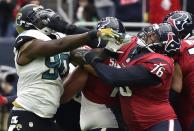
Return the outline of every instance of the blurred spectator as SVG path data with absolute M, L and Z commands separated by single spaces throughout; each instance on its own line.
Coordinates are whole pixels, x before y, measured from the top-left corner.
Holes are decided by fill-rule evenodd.
M 40 4 L 40 0 L 17 0 L 16 6 L 15 7 L 13 11 L 13 17 L 15 21 L 15 19 L 17 14 L 21 7 L 22 7 L 27 4 L 35 4 L 39 5 Z
M 180 10 L 181 9 L 180 4 L 180 0 L 149 0 L 149 22 L 152 23 L 161 23 L 166 15 L 173 11 L 178 10 Z
M 0 36 L 7 37 L 12 37 L 14 34 L 13 33 L 15 29 L 14 26 L 14 21 L 12 16 L 12 12 L 15 6 L 16 2 L 16 0 L 0 0 Z
M 16 6 L 15 7 L 13 11 L 13 16 L 14 20 L 15 20 L 17 13 L 21 7 L 25 5 L 26 4 L 26 0 L 17 0 Z
M 0 0 L 0 37 L 12 37 L 16 36 L 15 26 L 14 25 L 16 16 L 19 9 L 26 4 L 40 4 L 40 0 Z
M 33 4 L 40 5 L 41 0 L 27 0 L 25 1 L 29 4 Z
M 116 7 L 116 17 L 122 21 L 129 22 L 141 22 L 142 20 L 142 4 L 141 0 L 117 0 L 115 1 Z
M 5 96 L 9 96 L 16 95 L 16 87 L 15 89 L 17 80 L 16 72 L 15 68 L 8 66 L 0 65 L 0 94 L 4 95 Z
M 77 19 L 81 21 L 95 21 L 97 16 L 95 8 L 93 4 L 93 1 L 89 0 L 79 0 L 79 6 L 77 12 Z
M 2 115 L 0 119 L 2 120 L 2 128 L 3 130 L 7 130 L 7 122 L 9 114 L 9 112 L 12 106 L 10 103 L 14 100 L 15 100 L 16 96 L 16 87 L 15 89 L 17 79 L 16 75 L 16 71 L 15 68 L 10 67 L 8 66 L 0 65 L 0 96 L 2 100 L 2 98 L 6 99 L 6 104 L 9 103 L 8 105 L 1 107 L 1 111 Z
M 115 6 L 113 1 L 111 0 L 94 0 L 94 4 L 96 8 L 99 19 L 103 19 L 102 18 L 110 16 L 111 17 L 115 17 Z

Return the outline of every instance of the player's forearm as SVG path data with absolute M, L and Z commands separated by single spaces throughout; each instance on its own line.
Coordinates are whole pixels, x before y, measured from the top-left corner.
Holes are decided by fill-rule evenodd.
M 72 35 L 84 33 L 91 31 L 92 30 L 87 28 L 81 27 L 79 27 L 75 25 L 67 24 L 66 22 L 62 21 L 60 22 L 54 26 L 54 30 L 58 31 L 59 32 L 63 33 L 67 35 Z M 95 48 L 98 46 L 98 39 L 94 39 L 87 41 L 85 44 L 89 45 L 90 47 Z M 102 46 L 101 44 L 100 46 Z
M 97 31 L 93 31 L 95 30 L 92 31 L 78 35 L 74 35 L 70 36 L 72 35 L 63 38 L 63 39 L 62 43 L 59 43 L 62 47 L 64 51 L 69 51 L 83 45 L 87 44 L 87 42 L 92 40 L 96 38 L 97 38 Z
M 99 77 L 110 84 L 115 87 L 116 86 L 130 86 L 135 87 L 144 86 L 144 87 L 146 86 L 158 84 L 160 83 L 160 79 L 151 75 L 146 69 L 140 66 L 135 66 L 123 68 L 119 68 L 111 67 L 107 65 L 98 62 L 94 62 L 92 65 L 96 71 Z
M 87 80 L 88 76 L 87 72 L 82 69 L 83 68 L 77 67 L 72 73 L 68 75 L 68 76 L 65 80 L 63 84 L 64 90 L 63 95 L 61 97 L 61 103 L 63 103 L 67 102 L 75 96 L 76 94 L 77 93 L 82 90 Z
M 90 31 L 90 29 L 82 27 L 77 27 L 76 25 L 68 24 L 67 23 L 67 22 L 62 19 L 56 21 L 55 19 L 54 22 L 56 24 L 52 24 L 52 27 L 51 28 L 56 31 L 59 32 L 69 35 L 79 34 L 84 33 Z
M 98 34 L 97 31 L 93 30 L 93 31 L 81 34 L 69 36 L 67 36 L 63 38 L 55 40 L 45 41 L 34 40 L 34 44 L 32 43 L 26 52 L 30 58 L 34 59 L 35 58 L 40 56 L 47 57 L 55 55 L 62 52 L 67 52 L 72 50 L 83 45 L 92 39 L 94 39 L 96 38 Z

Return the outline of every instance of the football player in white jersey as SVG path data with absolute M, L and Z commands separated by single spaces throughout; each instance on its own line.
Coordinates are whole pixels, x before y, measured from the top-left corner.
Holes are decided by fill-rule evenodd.
M 15 57 L 15 64 L 17 73 L 19 77 L 17 88 L 17 99 L 13 102 L 14 106 L 10 115 L 8 123 L 9 131 L 13 131 L 17 130 L 22 131 L 58 131 L 57 127 L 53 120 L 53 116 L 56 112 L 59 105 L 60 98 L 63 92 L 62 80 L 68 72 L 68 64 L 70 55 L 68 51 L 70 51 L 88 42 L 93 39 L 100 37 L 101 38 L 114 38 L 118 36 L 113 30 L 109 29 L 97 31 L 93 30 L 82 34 L 69 36 L 60 38 L 53 40 L 59 36 L 57 33 L 41 24 L 44 19 L 38 19 L 42 14 L 46 14 L 50 16 L 49 21 L 54 17 L 59 17 L 51 10 L 45 9 L 41 6 L 31 4 L 23 7 L 19 12 L 17 16 L 16 23 L 16 29 L 19 34 L 16 39 L 14 47 Z
M 106 86 L 106 84 L 102 82 L 97 78 L 92 76 L 93 75 L 87 75 L 83 70 L 79 69 L 74 72 L 69 80 L 65 82 L 64 86 L 66 86 L 63 88 L 67 88 L 67 92 L 64 92 L 63 95 L 62 99 L 65 101 L 69 99 L 74 93 L 75 92 L 85 85 L 84 89 L 82 92 L 81 106 L 80 117 L 80 126 L 82 130 L 92 130 L 96 131 L 104 129 L 109 130 L 120 131 L 125 129 L 119 127 L 123 126 L 123 123 L 120 117 L 121 117 L 120 113 L 117 108 L 119 100 L 115 97 L 110 97 L 108 93 L 112 91 L 112 88 L 108 89 L 109 90 L 104 90 L 104 86 Z M 61 32 L 68 34 L 73 34 L 80 33 L 88 31 L 88 29 L 86 28 L 82 28 L 67 24 L 65 21 L 61 20 L 62 21 L 58 21 L 55 19 L 51 20 L 53 21 L 49 21 L 46 23 L 41 23 L 45 25 L 45 26 L 58 31 Z M 111 17 L 107 17 L 98 22 L 96 30 L 97 29 L 102 29 L 110 28 L 121 35 L 122 37 L 125 36 L 125 29 L 121 22 L 117 18 Z M 89 43 L 91 48 L 92 47 L 96 47 L 97 45 L 97 40 L 94 39 L 94 40 Z M 98 47 L 102 47 L 106 45 L 106 41 L 102 41 L 98 43 Z M 107 46 L 107 48 L 111 48 L 111 49 L 115 48 L 114 44 L 108 44 L 112 46 Z M 46 14 L 39 16 L 43 18 L 49 16 Z M 55 27 L 53 23 L 57 23 Z M 86 81 L 86 84 L 83 82 Z M 87 46 L 85 49 L 87 50 Z M 90 96 L 87 95 L 90 94 Z M 117 114 L 117 116 L 114 115 Z M 127 37 L 125 40 L 126 41 Z

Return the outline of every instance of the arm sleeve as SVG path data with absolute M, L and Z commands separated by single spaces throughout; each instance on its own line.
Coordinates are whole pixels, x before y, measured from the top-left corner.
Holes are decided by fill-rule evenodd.
M 65 35 L 70 35 L 79 34 L 91 31 L 90 29 L 83 27 L 79 27 L 75 25 L 69 24 L 68 24 L 65 22 L 61 20 L 60 23 L 59 21 L 57 25 L 56 23 L 54 30 L 58 31 L 59 32 L 67 34 Z M 94 48 L 96 48 L 98 45 L 98 39 L 93 39 L 91 40 L 87 43 L 86 44 L 91 47 Z
M 151 74 L 147 69 L 140 65 L 133 66 L 122 68 L 111 67 L 102 63 L 97 62 L 93 62 L 92 65 L 96 71 L 99 77 L 105 81 L 113 86 L 133 86 L 137 87 L 142 86 L 147 86 L 151 85 L 158 84 L 161 82 L 159 78 L 154 75 Z

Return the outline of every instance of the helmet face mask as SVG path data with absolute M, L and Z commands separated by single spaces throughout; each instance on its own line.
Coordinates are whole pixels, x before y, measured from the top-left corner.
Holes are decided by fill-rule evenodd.
M 155 52 L 155 49 L 151 47 L 161 46 L 161 43 L 159 41 L 159 37 L 156 31 L 155 32 L 155 27 L 152 25 L 153 26 L 149 26 L 143 29 L 143 31 L 142 31 L 137 34 L 138 39 L 139 38 L 137 42 L 138 46 L 138 47 L 142 48 L 146 48 L 151 52 Z
M 30 5 L 27 5 L 22 8 L 21 9 L 17 15 L 16 20 L 16 29 L 18 33 L 20 33 L 26 30 L 33 29 L 34 29 L 38 30 L 47 35 L 51 34 L 52 32 L 53 34 L 53 30 L 49 29 L 51 28 L 46 27 L 42 24 L 41 19 L 38 19 L 41 12 L 48 12 L 48 9 L 45 9 L 41 6 L 32 4 L 28 4 Z
M 106 43 L 106 47 L 105 48 L 110 51 L 113 52 L 117 52 L 123 45 L 124 44 L 123 41 L 125 37 L 125 28 L 121 21 L 116 18 L 112 17 L 107 17 L 102 19 L 98 22 L 96 29 L 97 29 L 97 30 L 105 28 L 110 28 L 117 32 L 121 36 L 119 40 L 117 40 L 117 41 L 113 39 L 108 41 L 104 41 L 103 39 L 103 42 L 100 38 L 99 43 L 100 44 L 102 43 L 100 42 L 105 43 Z
M 163 54 L 165 54 L 169 56 L 172 56 L 179 50 L 180 46 L 180 41 L 178 37 L 177 36 L 177 32 L 170 24 L 164 23 L 166 24 L 155 24 L 149 27 L 147 27 L 141 32 L 137 35 L 140 40 L 136 43 L 142 48 L 147 48 L 149 51 L 158 53 Z

